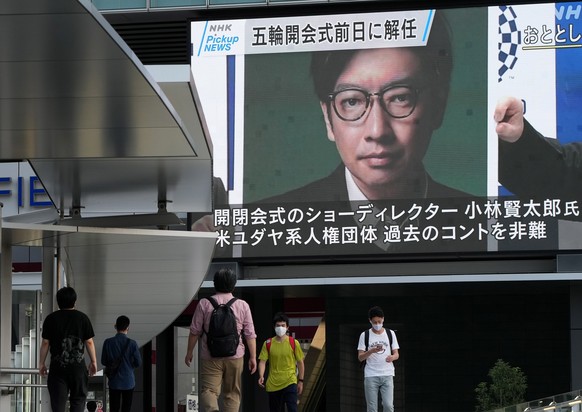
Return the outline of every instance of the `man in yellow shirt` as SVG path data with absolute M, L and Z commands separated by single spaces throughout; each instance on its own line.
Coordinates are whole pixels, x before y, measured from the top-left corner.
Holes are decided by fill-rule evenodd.
M 284 314 L 280 312 L 275 315 L 273 320 L 276 336 L 267 340 L 263 345 L 259 357 L 259 378 L 258 383 L 261 388 L 266 388 L 269 396 L 269 404 L 270 412 L 283 412 L 285 404 L 288 412 L 296 412 L 298 397 L 302 392 L 304 375 L 304 355 L 300 346 L 293 337 L 287 335 L 289 324 L 289 318 Z M 264 377 L 267 360 L 269 364 L 269 371 L 266 386 Z

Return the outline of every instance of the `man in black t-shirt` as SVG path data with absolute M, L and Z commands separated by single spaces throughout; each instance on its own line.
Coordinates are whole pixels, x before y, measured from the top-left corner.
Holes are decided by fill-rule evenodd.
M 63 287 L 56 294 L 59 310 L 48 315 L 44 321 L 42 329 L 42 340 L 40 352 L 39 369 L 41 376 L 48 376 L 47 385 L 51 400 L 51 408 L 53 412 L 64 412 L 68 396 L 70 404 L 70 412 L 84 412 L 87 394 L 88 377 L 94 375 L 97 369 L 96 354 L 93 340 L 94 334 L 93 327 L 87 315 L 75 309 L 75 305 L 77 297 L 75 290 L 71 287 Z M 91 361 L 88 371 L 84 356 L 85 348 Z M 50 349 L 51 357 L 50 370 L 46 367 L 45 362 Z

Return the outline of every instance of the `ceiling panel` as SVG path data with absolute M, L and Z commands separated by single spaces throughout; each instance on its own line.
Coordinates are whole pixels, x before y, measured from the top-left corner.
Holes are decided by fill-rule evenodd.
M 82 213 L 94 215 L 101 213 L 136 213 L 157 211 L 158 200 L 167 200 L 169 210 L 180 212 L 210 212 L 212 179 L 209 138 L 202 114 L 198 109 L 192 93 L 180 96 L 190 98 L 190 103 L 178 102 L 188 123 L 183 122 L 174 105 L 153 77 L 105 19 L 86 0 L 3 0 L 0 5 L 0 161 L 29 160 L 57 209 L 65 212 L 80 206 Z M 190 80 L 186 78 L 184 90 L 190 89 Z

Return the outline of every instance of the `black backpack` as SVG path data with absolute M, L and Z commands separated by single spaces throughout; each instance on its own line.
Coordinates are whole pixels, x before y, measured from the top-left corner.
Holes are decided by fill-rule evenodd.
M 207 345 L 212 357 L 229 357 L 235 355 L 240 341 L 240 336 L 238 332 L 237 321 L 231 306 L 238 299 L 234 297 L 225 304 L 218 304 L 213 297 L 206 298 L 210 301 L 214 308 L 210 319 L 209 330 L 204 332 L 207 334 Z
M 364 333 L 365 344 L 366 352 L 369 348 L 369 343 L 370 329 L 367 329 Z M 389 349 L 391 354 L 392 352 L 392 330 L 390 329 L 386 329 L 387 337 L 388 335 L 389 344 L 390 348 Z M 366 365 L 366 360 L 362 360 L 360 364 L 362 368 Z

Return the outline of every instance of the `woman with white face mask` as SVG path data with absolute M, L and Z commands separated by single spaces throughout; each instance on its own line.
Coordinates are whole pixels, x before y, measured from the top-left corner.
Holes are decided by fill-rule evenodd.
M 289 318 L 284 314 L 280 312 L 274 316 L 273 323 L 276 336 L 267 340 L 263 345 L 259 357 L 259 377 L 258 384 L 268 392 L 270 412 L 282 412 L 286 404 L 288 412 L 297 412 L 298 395 L 303 392 L 304 368 L 303 353 L 300 345 L 292 336 L 288 336 Z M 269 371 L 266 383 L 264 377 L 267 361 L 269 365 Z
M 394 396 L 393 392 L 394 388 L 393 379 L 395 370 L 393 362 L 399 358 L 399 346 L 394 331 L 384 328 L 384 315 L 383 311 L 380 307 L 376 306 L 370 309 L 368 315 L 371 328 L 360 335 L 358 346 L 358 361 L 365 362 L 364 373 L 364 387 L 367 406 L 367 412 L 378 412 L 378 393 L 380 393 L 384 412 L 394 412 L 393 402 Z

